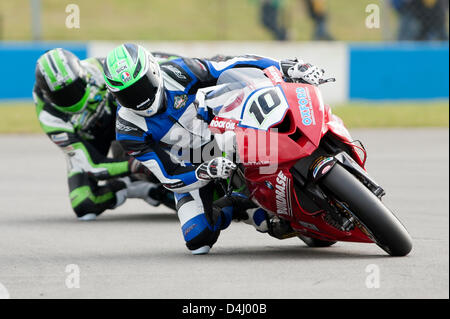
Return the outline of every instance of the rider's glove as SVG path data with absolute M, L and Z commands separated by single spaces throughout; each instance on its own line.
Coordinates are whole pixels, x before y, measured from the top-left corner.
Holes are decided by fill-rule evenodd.
M 232 172 L 236 169 L 236 165 L 231 161 L 222 157 L 218 157 L 213 159 L 208 162 L 202 163 L 196 170 L 196 174 L 197 178 L 202 180 L 221 179 L 225 179 L 231 176 Z
M 300 79 L 309 84 L 315 85 L 319 85 L 322 78 L 325 72 L 324 70 L 317 67 L 308 63 L 304 63 L 304 60 L 299 60 L 296 64 L 287 70 L 288 76 L 292 79 L 296 80 Z

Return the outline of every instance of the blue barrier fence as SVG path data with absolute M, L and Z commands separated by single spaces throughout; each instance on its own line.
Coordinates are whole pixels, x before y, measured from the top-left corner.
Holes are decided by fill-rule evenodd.
M 351 45 L 349 49 L 350 68 L 349 75 L 349 99 L 388 100 L 449 98 L 449 44 L 435 43 L 407 43 L 405 44 L 371 45 Z
M 0 58 L 2 78 L 0 88 L 0 100 L 28 99 L 32 99 L 32 90 L 35 79 L 34 73 L 37 59 L 48 50 L 57 47 L 61 47 L 71 51 L 81 59 L 86 59 L 88 46 L 82 43 L 46 42 L 39 43 L 27 42 L 20 43 L 16 42 L 11 43 L 5 42 L 0 42 Z
M 373 44 L 348 44 L 348 51 L 348 92 L 343 92 L 342 96 L 347 96 L 347 100 L 411 100 L 449 98 L 449 43 L 375 43 Z M 71 51 L 81 59 L 87 58 L 90 50 L 90 45 L 86 43 L 62 42 L 0 42 L 0 57 L 3 79 L 0 86 L 0 101 L 31 99 L 31 93 L 34 82 L 35 65 L 38 57 L 48 50 L 57 47 L 62 47 Z M 330 52 L 330 59 L 333 59 L 333 52 Z

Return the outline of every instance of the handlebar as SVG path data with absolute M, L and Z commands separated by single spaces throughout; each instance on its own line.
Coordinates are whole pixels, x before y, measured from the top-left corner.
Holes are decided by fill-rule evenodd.
M 329 78 L 327 79 L 320 79 L 319 81 L 319 85 L 325 84 L 331 82 L 336 82 L 336 79 L 334 78 Z

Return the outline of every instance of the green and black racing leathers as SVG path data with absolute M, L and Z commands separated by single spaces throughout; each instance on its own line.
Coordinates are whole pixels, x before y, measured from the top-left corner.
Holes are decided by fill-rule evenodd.
M 138 163 L 134 159 L 123 156 L 119 158 L 112 158 L 106 157 L 115 138 L 116 103 L 110 93 L 106 90 L 102 74 L 102 59 L 96 58 L 89 58 L 81 61 L 81 65 L 87 70 L 87 78 L 92 87 L 86 107 L 79 113 L 62 112 L 53 107 L 38 87 L 34 86 L 33 95 L 38 119 L 43 130 L 56 145 L 64 152 L 67 161 L 69 193 L 72 208 L 79 219 L 89 216 L 96 216 L 108 209 L 112 209 L 122 204 L 127 197 L 141 198 L 150 204 L 157 205 L 161 199 L 169 207 L 171 201 L 169 193 L 162 187 L 150 182 L 151 178 L 147 176 L 145 181 L 137 178 L 139 171 Z M 154 182 L 158 183 L 155 178 Z

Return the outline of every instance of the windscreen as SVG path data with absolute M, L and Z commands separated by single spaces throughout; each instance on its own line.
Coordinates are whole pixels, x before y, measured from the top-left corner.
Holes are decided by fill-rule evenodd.
M 234 107 L 238 107 L 242 103 L 243 99 L 249 92 L 249 91 L 259 87 L 267 86 L 271 86 L 272 82 L 266 76 L 262 70 L 255 68 L 234 68 L 236 69 L 231 69 L 224 72 L 219 76 L 216 89 L 208 93 L 205 101 L 207 106 L 213 110 L 214 115 L 218 115 L 221 113 L 230 111 Z M 247 89 L 251 87 L 253 89 Z

